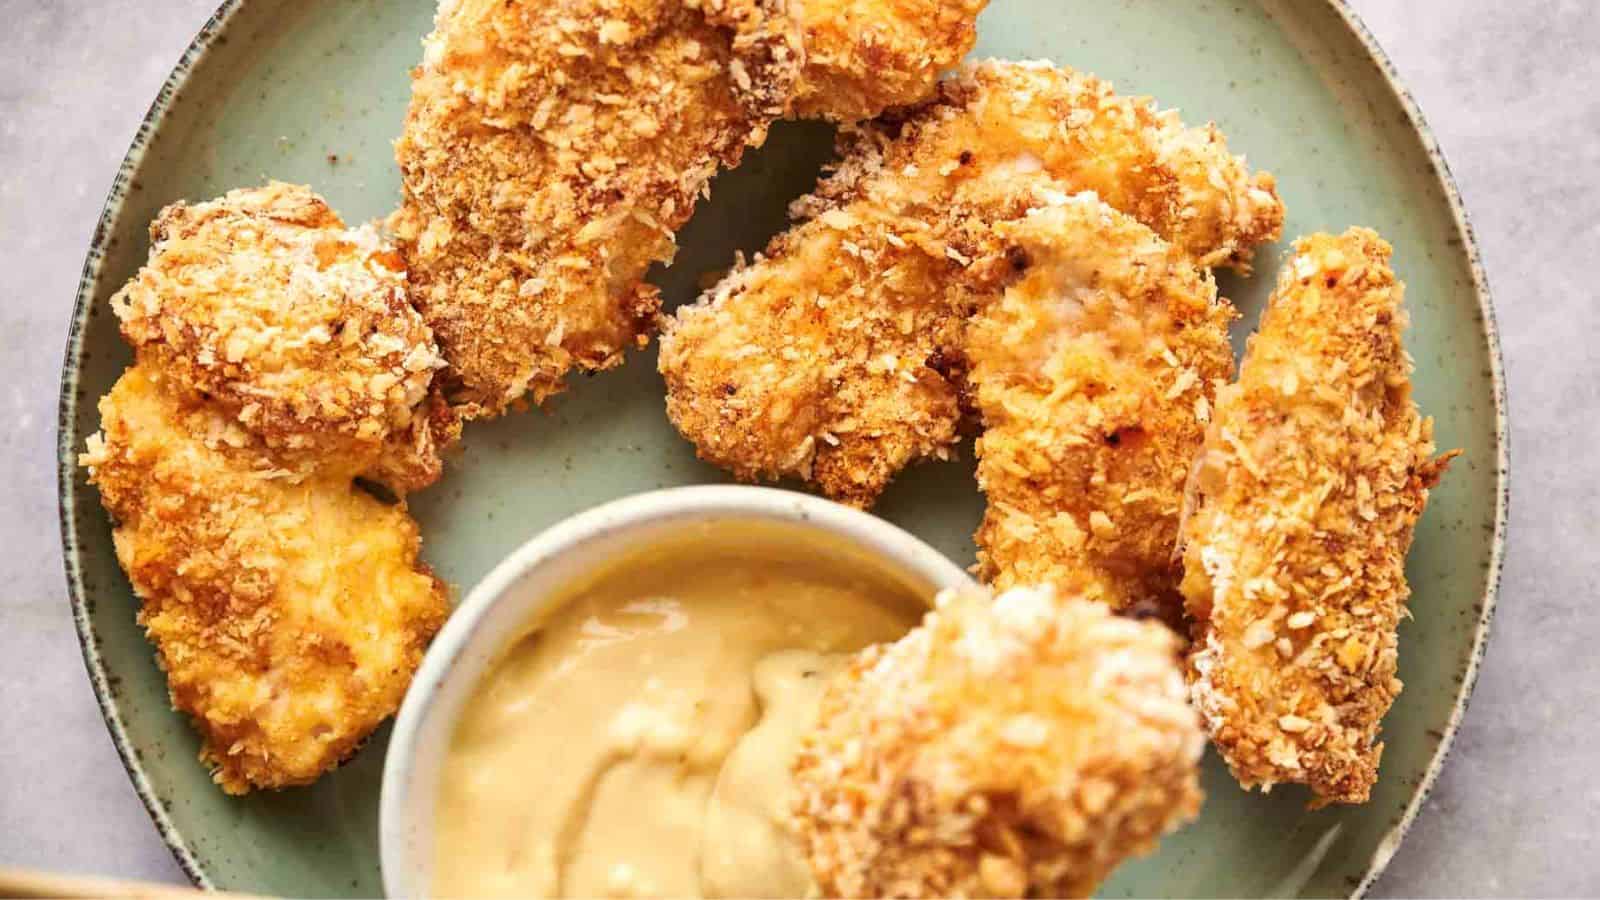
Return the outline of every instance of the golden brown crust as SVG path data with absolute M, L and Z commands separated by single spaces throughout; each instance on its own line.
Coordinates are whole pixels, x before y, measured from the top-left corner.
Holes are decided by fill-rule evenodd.
M 1272 174 L 1249 171 L 1243 158 L 1233 155 L 1216 125 L 1185 126 L 1175 111 L 1160 111 L 1149 97 L 1117 95 L 1112 85 L 1089 74 L 1047 63 L 987 60 L 968 65 L 939 84 L 938 96 L 922 106 L 896 111 L 845 134 L 845 158 L 836 174 L 817 188 L 823 206 L 847 202 L 868 180 L 890 178 L 916 179 L 931 193 L 1000 171 L 1023 176 L 1036 172 L 1059 182 L 1070 192 L 1094 191 L 1108 205 L 1135 218 L 1205 267 L 1230 266 L 1247 270 L 1255 247 L 1281 236 L 1283 209 Z
M 1093 77 L 1039 64 L 985 62 L 942 84 L 938 100 L 844 134 L 839 169 L 794 207 L 801 224 L 775 239 L 764 254 L 668 320 L 662 342 L 661 370 L 667 381 L 669 415 L 705 458 L 747 480 L 793 477 L 808 481 L 835 498 L 866 507 L 902 467 L 923 458 L 948 456 L 961 428 L 966 360 L 960 332 L 975 301 L 965 273 L 986 227 L 1018 212 L 1013 202 L 982 199 L 984 195 L 1023 194 L 1032 183 L 1053 180 L 1059 191 L 1094 190 L 1111 205 L 1144 222 L 1203 264 L 1244 264 L 1256 243 L 1277 237 L 1283 212 L 1268 174 L 1250 175 L 1213 128 L 1188 129 L 1144 101 L 1119 97 Z
M 308 783 L 344 759 L 396 709 L 430 639 L 448 613 L 447 590 L 418 559 L 419 534 L 403 506 L 383 504 L 353 487 L 347 476 L 317 474 L 297 482 L 271 463 L 271 453 L 214 407 L 189 405 L 166 375 L 143 363 L 129 370 L 101 402 L 102 428 L 81 458 L 115 523 L 116 554 L 142 602 L 138 618 L 155 646 L 175 707 L 189 715 L 202 737 L 201 760 L 214 769 L 214 778 L 229 794 Z
M 567 0 L 535 3 L 498 0 L 446 0 L 414 77 L 411 107 L 396 150 L 403 177 L 403 204 L 390 223 L 410 263 L 415 296 L 449 360 L 449 398 L 468 415 L 499 415 L 526 394 L 536 403 L 561 390 L 568 370 L 612 368 L 654 330 L 659 303 L 656 289 L 642 281 L 649 264 L 672 257 L 674 232 L 688 217 L 718 166 L 736 164 L 745 147 L 763 142 L 768 125 L 787 106 L 800 57 L 788 23 L 754 0 Z
M 983 298 L 968 328 L 967 347 L 973 396 L 985 429 L 977 444 L 979 482 L 989 501 L 977 538 L 980 577 L 1002 590 L 1017 584 L 1074 585 L 1119 609 L 1153 604 L 1176 613 L 1180 570 L 1174 557 L 1185 478 L 1201 441 L 1215 388 L 1231 376 L 1233 361 L 1227 330 L 1234 309 L 1186 256 L 1139 223 L 1086 194 L 1059 199 L 996 229 L 1016 263 L 1009 286 Z
M 959 309 L 964 292 L 958 263 L 924 244 L 943 244 L 935 230 L 915 220 L 883 212 L 874 201 L 832 210 L 776 238 L 765 257 L 732 272 L 699 304 L 680 309 L 661 339 L 660 369 L 666 380 L 668 413 L 679 430 L 696 442 L 700 456 L 746 480 L 800 477 L 820 486 L 829 497 L 867 507 L 898 470 L 919 458 L 944 455 L 955 442 L 962 409 L 952 382 L 960 366 Z
M 788 6 L 799 26 L 805 61 L 794 102 L 794 115 L 850 122 L 873 118 L 889 108 L 920 102 L 932 94 L 938 77 L 961 61 L 976 41 L 976 19 L 989 0 L 794 0 Z
M 1416 522 L 1449 457 L 1433 460 L 1432 421 L 1420 417 L 1410 394 L 1411 363 L 1403 348 L 1403 289 L 1389 265 L 1391 247 L 1370 230 L 1353 229 L 1341 236 L 1319 234 L 1297 242 L 1243 363 L 1239 383 L 1220 393 L 1203 454 L 1196 466 L 1187 518 L 1184 593 L 1197 625 L 1189 666 L 1193 696 L 1223 757 L 1243 786 L 1269 788 L 1280 781 L 1310 784 L 1315 805 L 1364 802 L 1369 797 L 1383 745 L 1375 743 L 1380 721 L 1398 693 L 1396 629 L 1409 593 L 1402 568 Z
M 348 231 L 322 200 L 304 188 L 272 184 L 205 203 L 168 206 L 155 221 L 150 260 L 112 302 L 139 360 L 100 402 L 102 425 L 80 457 L 113 520 L 116 553 L 142 603 L 138 618 L 154 644 L 176 708 L 190 716 L 202 738 L 201 758 L 227 793 L 308 783 L 349 755 L 398 705 L 424 650 L 448 611 L 447 590 L 418 559 L 419 534 L 403 504 L 384 504 L 353 485 L 362 476 L 402 493 L 431 483 L 439 474 L 438 444 L 452 441 L 460 425 L 431 384 L 439 351 L 407 297 L 397 254 L 369 229 Z
M 428 394 L 436 370 L 444 365 L 429 329 L 407 299 L 404 265 L 371 227 L 349 229 L 319 196 L 304 187 L 273 182 L 200 204 L 176 203 L 164 209 L 152 224 L 150 261 L 110 301 L 137 356 L 190 396 L 213 402 L 275 452 L 285 467 L 310 469 L 335 456 L 402 491 L 430 484 L 438 475 L 437 443 L 453 432 L 449 421 L 432 422 L 414 414 Z
M 1160 836 L 1198 813 L 1198 763 L 1205 744 L 1196 715 L 1186 702 L 1176 637 L 1162 626 L 1114 616 L 1101 604 L 1059 598 L 1049 589 L 1018 589 L 994 598 L 983 592 L 945 595 L 923 624 L 898 642 L 865 650 L 824 692 L 818 726 L 805 737 L 794 764 L 797 827 L 816 880 L 825 896 L 1085 896 L 1125 858 L 1150 851 Z

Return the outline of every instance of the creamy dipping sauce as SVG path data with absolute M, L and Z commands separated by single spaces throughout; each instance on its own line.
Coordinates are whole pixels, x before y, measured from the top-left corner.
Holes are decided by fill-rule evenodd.
M 457 896 L 801 896 L 814 892 L 807 868 L 787 829 L 788 767 L 800 735 L 813 719 L 822 687 L 853 650 L 902 636 L 921 617 L 926 593 L 791 528 L 742 525 L 698 533 L 620 561 L 572 593 L 548 618 L 503 652 L 469 701 L 445 758 L 435 820 L 434 894 Z

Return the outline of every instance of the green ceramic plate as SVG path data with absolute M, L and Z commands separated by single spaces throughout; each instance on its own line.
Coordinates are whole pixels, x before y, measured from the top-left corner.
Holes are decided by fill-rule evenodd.
M 1387 720 L 1383 774 L 1369 806 L 1308 813 L 1298 790 L 1252 795 L 1239 792 L 1215 758 L 1206 762 L 1206 807 L 1201 821 L 1165 842 L 1158 855 L 1126 865 L 1104 889 L 1106 895 L 1347 895 L 1364 889 L 1389 860 L 1437 772 L 1470 690 L 1491 610 L 1505 522 L 1506 435 L 1499 361 L 1487 294 L 1468 228 L 1438 150 L 1372 41 L 1349 12 L 1331 0 L 996 0 L 980 22 L 979 55 L 1049 59 L 1094 71 L 1130 92 L 1150 92 L 1194 122 L 1215 119 L 1253 164 L 1276 172 L 1289 210 L 1288 234 L 1370 224 L 1392 239 L 1409 292 L 1419 402 L 1437 420 L 1440 445 L 1468 450 L 1433 497 L 1409 562 L 1415 618 L 1403 628 L 1401 670 L 1407 688 Z M 225 3 L 175 69 L 139 132 L 114 185 L 85 266 L 64 367 L 60 428 L 62 530 L 72 602 L 90 676 L 133 782 L 184 869 L 201 885 L 291 895 L 375 894 L 380 890 L 376 836 L 378 786 L 386 733 L 315 787 L 234 799 L 219 793 L 195 759 L 196 737 L 169 705 L 162 676 L 134 619 L 135 599 L 114 560 L 107 518 L 71 461 L 98 423 L 94 404 L 129 360 L 106 301 L 146 257 L 146 225 L 160 206 L 274 178 L 315 185 L 350 221 L 383 215 L 397 200 L 397 174 L 390 155 L 433 0 L 240 2 Z M 655 487 L 721 480 L 669 426 L 652 354 L 641 354 L 621 370 L 581 382 L 550 409 L 473 427 L 446 480 L 413 500 L 426 536 L 425 556 L 443 576 L 464 590 L 507 552 L 550 523 L 600 502 Z M 672 305 L 690 298 L 696 274 L 727 265 L 735 249 L 753 250 L 782 225 L 785 202 L 810 186 L 830 147 L 828 128 L 799 124 L 775 128 L 766 148 L 716 183 L 712 197 L 681 236 L 680 264 L 658 275 Z M 899 481 L 879 510 L 965 563 L 981 507 L 968 462 L 920 468 Z M 1254 280 L 1223 285 L 1246 311 L 1237 339 L 1251 327 L 1283 252 L 1270 247 Z

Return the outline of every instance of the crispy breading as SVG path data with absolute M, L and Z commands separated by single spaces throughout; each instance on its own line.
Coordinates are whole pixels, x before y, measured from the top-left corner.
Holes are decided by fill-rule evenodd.
M 418 300 L 451 362 L 447 386 L 451 401 L 468 417 L 499 415 L 525 396 L 537 404 L 563 388 L 570 369 L 597 370 L 615 366 L 655 330 L 660 295 L 642 279 L 651 263 L 672 260 L 675 231 L 686 222 L 719 166 L 736 165 L 746 147 L 761 145 L 771 122 L 785 113 L 850 120 L 925 98 L 940 71 L 958 61 L 975 39 L 974 18 L 987 0 L 909 0 L 791 4 L 778 0 L 564 0 L 538 3 L 501 0 L 443 0 L 414 78 L 411 106 L 396 151 L 403 177 L 403 204 L 389 223 L 409 258 Z
M 175 707 L 190 716 L 202 738 L 201 758 L 227 793 L 308 783 L 346 757 L 397 707 L 428 642 L 449 611 L 447 590 L 418 559 L 419 531 L 402 504 L 382 503 L 354 485 L 357 478 L 379 481 L 400 494 L 432 482 L 440 472 L 435 440 L 452 438 L 456 426 L 431 383 L 441 359 L 428 328 L 409 304 L 398 255 L 370 229 L 350 230 L 308 189 L 272 184 L 207 203 L 169 206 L 155 221 L 150 261 L 111 302 L 138 359 L 100 402 L 102 425 L 80 457 L 113 520 L 116 553 L 141 602 L 139 619 L 155 646 Z
M 960 309 L 966 292 L 957 263 L 937 248 L 942 236 L 926 223 L 887 211 L 892 182 L 873 198 L 827 211 L 776 238 L 764 257 L 724 278 L 701 303 L 681 309 L 661 338 L 659 367 L 666 381 L 668 413 L 679 430 L 695 442 L 700 456 L 746 480 L 798 477 L 813 482 L 832 498 L 867 507 L 898 470 L 916 459 L 947 454 L 956 440 L 961 413 L 958 391 Z
M 215 407 L 187 405 L 173 379 L 147 363 L 131 368 L 101 402 L 102 427 L 82 458 L 113 520 L 116 554 L 142 602 L 138 617 L 156 649 L 175 707 L 189 716 L 202 737 L 201 760 L 214 769 L 213 778 L 229 794 L 308 783 L 347 757 L 398 705 L 433 633 L 441 626 L 449 608 L 446 589 L 418 559 L 418 529 L 402 506 L 384 504 L 352 486 L 347 474 L 319 474 L 297 481 L 271 465 L 272 454 Z
M 1340 236 L 1321 234 L 1299 240 L 1248 348 L 1238 384 L 1222 391 L 1193 480 L 1185 527 L 1185 596 L 1196 625 L 1189 665 L 1192 694 L 1217 747 L 1243 786 L 1268 788 L 1282 782 L 1309 784 L 1316 805 L 1365 802 L 1375 781 L 1382 745 L 1375 742 L 1381 721 L 1402 686 L 1396 677 L 1397 629 L 1409 592 L 1403 568 L 1415 525 L 1450 456 L 1433 459 L 1432 420 L 1420 418 L 1410 390 L 1411 361 L 1403 349 L 1403 287 L 1390 267 L 1391 247 L 1371 230 L 1353 229 Z
M 818 187 L 817 198 L 800 208 L 807 215 L 854 200 L 875 179 L 909 179 L 923 186 L 930 201 L 966 182 L 997 170 L 1023 175 L 1038 171 L 1075 192 L 1092 191 L 1114 208 L 1138 219 L 1205 267 L 1230 266 L 1247 272 L 1256 246 L 1280 237 L 1284 210 L 1271 173 L 1249 171 L 1243 158 L 1230 154 L 1225 137 L 1215 125 L 1185 126 L 1175 111 L 1160 111 L 1148 97 L 1118 95 L 1111 84 L 1089 74 L 1041 61 L 986 60 L 967 65 L 939 85 L 938 96 L 920 106 L 897 111 L 844 133 L 839 170 Z
M 284 466 L 315 468 L 332 456 L 401 492 L 433 482 L 439 475 L 437 443 L 451 440 L 454 426 L 447 420 L 431 421 L 428 394 L 436 370 L 445 366 L 427 326 L 408 300 L 403 262 L 370 225 L 350 230 L 322 199 L 305 187 L 273 182 L 263 187 L 235 190 L 217 200 L 196 204 L 174 203 L 152 222 L 150 261 L 110 300 L 125 337 L 140 358 L 190 395 L 213 402 L 272 449 Z
M 982 298 L 967 330 L 971 391 L 985 429 L 977 444 L 978 480 L 989 501 L 977 538 L 980 577 L 1001 589 L 1020 584 L 1061 584 L 1087 578 L 1086 592 L 1118 609 L 1153 606 L 1176 614 L 1181 571 L 1175 556 L 1185 480 L 1200 445 L 1216 387 L 1230 379 L 1234 363 L 1227 328 L 1236 312 L 1188 257 L 1143 225 L 1101 203 L 1092 193 L 1054 199 L 1020 219 L 995 226 L 1014 264 L 1010 285 Z
M 1281 230 L 1282 209 L 1269 174 L 1250 174 L 1213 127 L 1185 129 L 1171 113 L 1158 113 L 1143 99 L 1122 98 L 1094 77 L 1042 64 L 988 62 L 966 68 L 929 103 L 844 134 L 838 170 L 793 207 L 800 224 L 772 241 L 766 252 L 667 321 L 660 366 L 667 382 L 669 416 L 705 459 L 747 480 L 793 477 L 811 482 L 831 497 L 867 507 L 901 468 L 922 458 L 947 456 L 962 427 L 965 356 L 960 335 L 972 302 L 964 271 L 973 260 L 963 241 L 1014 209 L 1010 204 L 960 200 L 972 185 L 1053 179 L 1064 192 L 1095 191 L 1112 206 L 1145 223 L 1203 265 L 1247 266 L 1252 248 Z
M 792 112 L 802 117 L 819 117 L 847 123 L 872 118 L 887 109 L 923 101 L 931 94 L 939 76 L 956 65 L 976 43 L 976 17 L 987 6 L 988 0 L 808 0 L 790 4 L 790 12 L 798 19 L 805 61 Z
M 1161 625 L 1115 616 L 1105 606 L 1045 589 L 1017 588 L 993 598 L 987 591 L 947 592 L 922 624 L 898 642 L 865 650 L 825 689 L 817 727 L 804 738 L 794 763 L 796 828 L 824 896 L 1085 896 L 1125 858 L 1152 850 L 1160 836 L 1196 816 L 1201 799 L 1197 773 L 1205 737 L 1186 699 L 1177 637 Z
M 526 395 L 536 403 L 561 390 L 570 369 L 597 370 L 615 366 L 655 328 L 659 291 L 642 280 L 650 263 L 672 259 L 675 232 L 688 218 L 719 165 L 735 165 L 746 146 L 758 145 L 790 100 L 800 64 L 796 40 L 777 0 L 562 0 L 558 2 L 443 0 L 414 79 L 410 108 L 396 150 L 403 180 L 403 204 L 389 222 L 409 261 L 416 299 L 451 365 L 446 376 L 449 398 L 468 416 L 497 415 Z

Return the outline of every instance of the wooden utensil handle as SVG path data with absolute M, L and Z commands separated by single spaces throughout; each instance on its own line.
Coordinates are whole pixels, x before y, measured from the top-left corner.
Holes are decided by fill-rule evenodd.
M 0 866 L 0 897 L 31 898 L 118 898 L 140 900 L 190 900 L 207 894 L 191 887 L 120 879 L 60 874 L 20 868 Z M 227 898 L 243 898 L 249 895 L 218 893 L 209 896 Z

